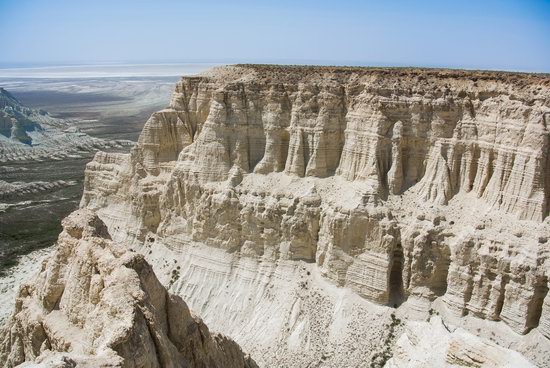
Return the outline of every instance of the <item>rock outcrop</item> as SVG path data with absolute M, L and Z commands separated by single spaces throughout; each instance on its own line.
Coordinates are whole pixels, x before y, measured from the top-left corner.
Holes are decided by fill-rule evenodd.
M 547 75 L 443 70 L 256 66 L 245 65 L 216 68 L 198 77 L 184 77 L 177 85 L 168 108 L 154 114 L 145 125 L 137 146 L 128 154 L 98 154 L 87 167 L 82 207 L 97 212 L 116 241 L 131 244 L 149 259 L 163 282 L 190 302 L 191 307 L 254 353 L 262 365 L 276 364 L 287 358 L 299 362 L 293 346 L 306 346 L 316 352 L 309 359 L 330 366 L 353 354 L 354 313 L 339 314 L 343 307 L 337 297 L 325 302 L 309 291 L 307 282 L 295 279 L 300 263 L 314 268 L 303 279 L 311 281 L 317 272 L 323 277 L 314 284 L 327 291 L 326 281 L 349 289 L 370 302 L 397 308 L 402 302 L 411 311 L 426 313 L 435 299 L 456 316 L 470 315 L 508 325 L 516 334 L 514 348 L 524 343 L 521 334 L 538 334 L 550 337 L 549 253 L 550 165 L 549 151 L 550 79 Z M 310 303 L 329 321 L 319 325 L 298 306 Z M 269 323 L 271 334 L 253 339 L 246 336 L 261 321 Z M 166 264 L 169 254 L 187 277 L 179 278 Z M 543 354 L 531 354 L 528 358 L 541 364 L 550 364 Z M 326 346 L 316 346 L 314 340 L 330 335 Z M 233 314 L 216 315 L 215 306 Z M 238 302 L 239 308 L 233 307 L 227 301 Z M 294 276 L 286 278 L 284 268 Z
M 158 280 L 150 266 L 141 255 L 111 240 L 106 226 L 96 215 L 87 210 L 79 210 L 63 221 L 64 230 L 60 235 L 55 251 L 45 260 L 39 273 L 20 288 L 16 301 L 15 312 L 4 327 L 0 343 L 0 362 L 3 367 L 14 367 L 25 362 L 41 363 L 41 366 L 71 367 L 251 367 L 257 366 L 233 341 L 222 335 L 211 333 L 201 319 L 193 315 L 180 297 L 168 293 Z

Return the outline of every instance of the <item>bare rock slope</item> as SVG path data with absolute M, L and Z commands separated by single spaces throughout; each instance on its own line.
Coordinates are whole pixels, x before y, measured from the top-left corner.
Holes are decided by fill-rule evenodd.
M 255 363 L 243 353 L 237 344 L 224 336 L 211 333 L 201 319 L 193 315 L 180 297 L 168 293 L 159 282 L 150 266 L 143 257 L 124 246 L 111 241 L 106 227 L 96 215 L 85 209 L 72 214 L 63 221 L 64 230 L 60 235 L 55 251 L 45 260 L 39 273 L 20 288 L 16 301 L 15 312 L 5 326 L 0 341 L 0 362 L 3 367 L 14 367 L 24 362 L 23 366 L 88 367 L 256 367 Z
M 183 77 L 176 87 L 169 107 L 152 115 L 143 130 L 138 144 L 129 155 L 99 153 L 87 168 L 82 206 L 98 212 L 115 239 L 136 245 L 152 263 L 162 281 L 183 297 L 209 322 L 235 338 L 266 366 L 286 360 L 289 367 L 316 361 L 327 366 L 357 362 L 380 347 L 359 345 L 353 334 L 366 333 L 352 314 L 367 304 L 399 307 L 398 313 L 427 315 L 434 302 L 450 316 L 481 318 L 512 330 L 510 338 L 488 337 L 523 351 L 536 364 L 549 363 L 520 336 L 525 334 L 550 337 L 549 252 L 550 166 L 549 151 L 550 77 L 543 75 L 442 70 L 266 66 L 242 65 L 214 69 L 197 77 Z M 363 297 L 344 306 L 341 297 L 331 292 L 327 281 Z M 269 333 L 257 337 L 254 328 L 269 322 Z M 176 270 L 167 263 L 172 258 L 182 270 Z M 305 346 L 306 358 L 294 346 Z M 315 319 L 327 319 L 317 326 Z

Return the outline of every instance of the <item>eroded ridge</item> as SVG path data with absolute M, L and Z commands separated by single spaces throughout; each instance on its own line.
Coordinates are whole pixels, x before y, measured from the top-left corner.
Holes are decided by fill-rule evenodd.
M 250 368 L 257 367 L 248 355 L 244 354 L 236 343 L 223 335 L 211 333 L 201 319 L 193 315 L 180 297 L 168 293 L 158 280 L 151 267 L 141 255 L 111 240 L 107 228 L 97 216 L 88 210 L 78 210 L 63 221 L 64 231 L 60 234 L 55 252 L 45 260 L 40 273 L 21 287 L 16 300 L 15 311 L 4 327 L 0 344 L 0 361 L 3 367 L 14 367 L 25 362 L 32 362 L 51 367 L 220 367 Z

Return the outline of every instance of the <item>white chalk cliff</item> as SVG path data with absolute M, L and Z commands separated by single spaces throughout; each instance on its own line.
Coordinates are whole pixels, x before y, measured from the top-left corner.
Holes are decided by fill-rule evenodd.
M 438 357 L 415 366 L 459 365 L 498 366 L 507 352 L 513 361 L 544 366 L 550 364 L 549 224 L 550 192 L 549 124 L 550 120 L 550 78 L 546 75 L 441 70 L 262 66 L 245 65 L 216 68 L 197 77 L 182 77 L 167 108 L 152 115 L 130 154 L 98 153 L 87 168 L 81 207 L 98 214 L 114 241 L 132 246 L 150 262 L 163 285 L 184 299 L 212 328 L 233 338 L 262 366 L 306 367 L 381 366 L 395 353 L 388 366 L 407 366 L 414 357 L 413 346 L 430 346 L 429 342 L 405 343 L 406 336 L 421 336 L 407 321 L 427 319 L 435 311 L 454 327 L 442 338 L 448 358 Z M 484 329 L 476 332 L 475 323 L 483 323 Z

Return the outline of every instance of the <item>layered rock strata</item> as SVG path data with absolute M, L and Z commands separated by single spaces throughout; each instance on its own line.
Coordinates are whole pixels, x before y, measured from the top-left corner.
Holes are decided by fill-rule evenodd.
M 168 108 L 154 114 L 145 125 L 138 144 L 129 155 L 99 153 L 87 168 L 85 189 L 81 205 L 98 213 L 116 240 L 131 243 L 148 254 L 163 248 L 186 253 L 194 243 L 219 248 L 240 259 L 249 259 L 264 265 L 303 261 L 311 264 L 328 281 L 349 288 L 369 301 L 396 307 L 405 301 L 414 309 L 427 312 L 431 301 L 439 298 L 456 316 L 471 315 L 505 323 L 520 335 L 534 331 L 549 338 L 548 253 L 550 186 L 549 134 L 550 105 L 550 78 L 546 75 L 438 70 L 253 66 L 220 67 L 197 77 L 185 77 L 178 83 Z M 210 293 L 193 300 L 196 290 L 184 280 L 174 281 L 199 308 L 220 297 L 214 284 Z M 237 267 L 234 258 L 227 267 Z M 184 267 L 192 266 L 185 257 Z
M 211 333 L 201 319 L 193 315 L 180 297 L 168 293 L 158 280 L 150 266 L 142 256 L 123 245 L 113 242 L 104 223 L 94 214 L 86 210 L 79 210 L 63 221 L 64 230 L 60 235 L 55 251 L 45 260 L 39 273 L 20 288 L 16 300 L 15 311 L 4 327 L 0 343 L 0 362 L 3 367 L 14 367 L 25 362 L 34 362 L 41 366 L 74 367 L 256 367 L 255 363 L 233 341 L 222 335 Z

